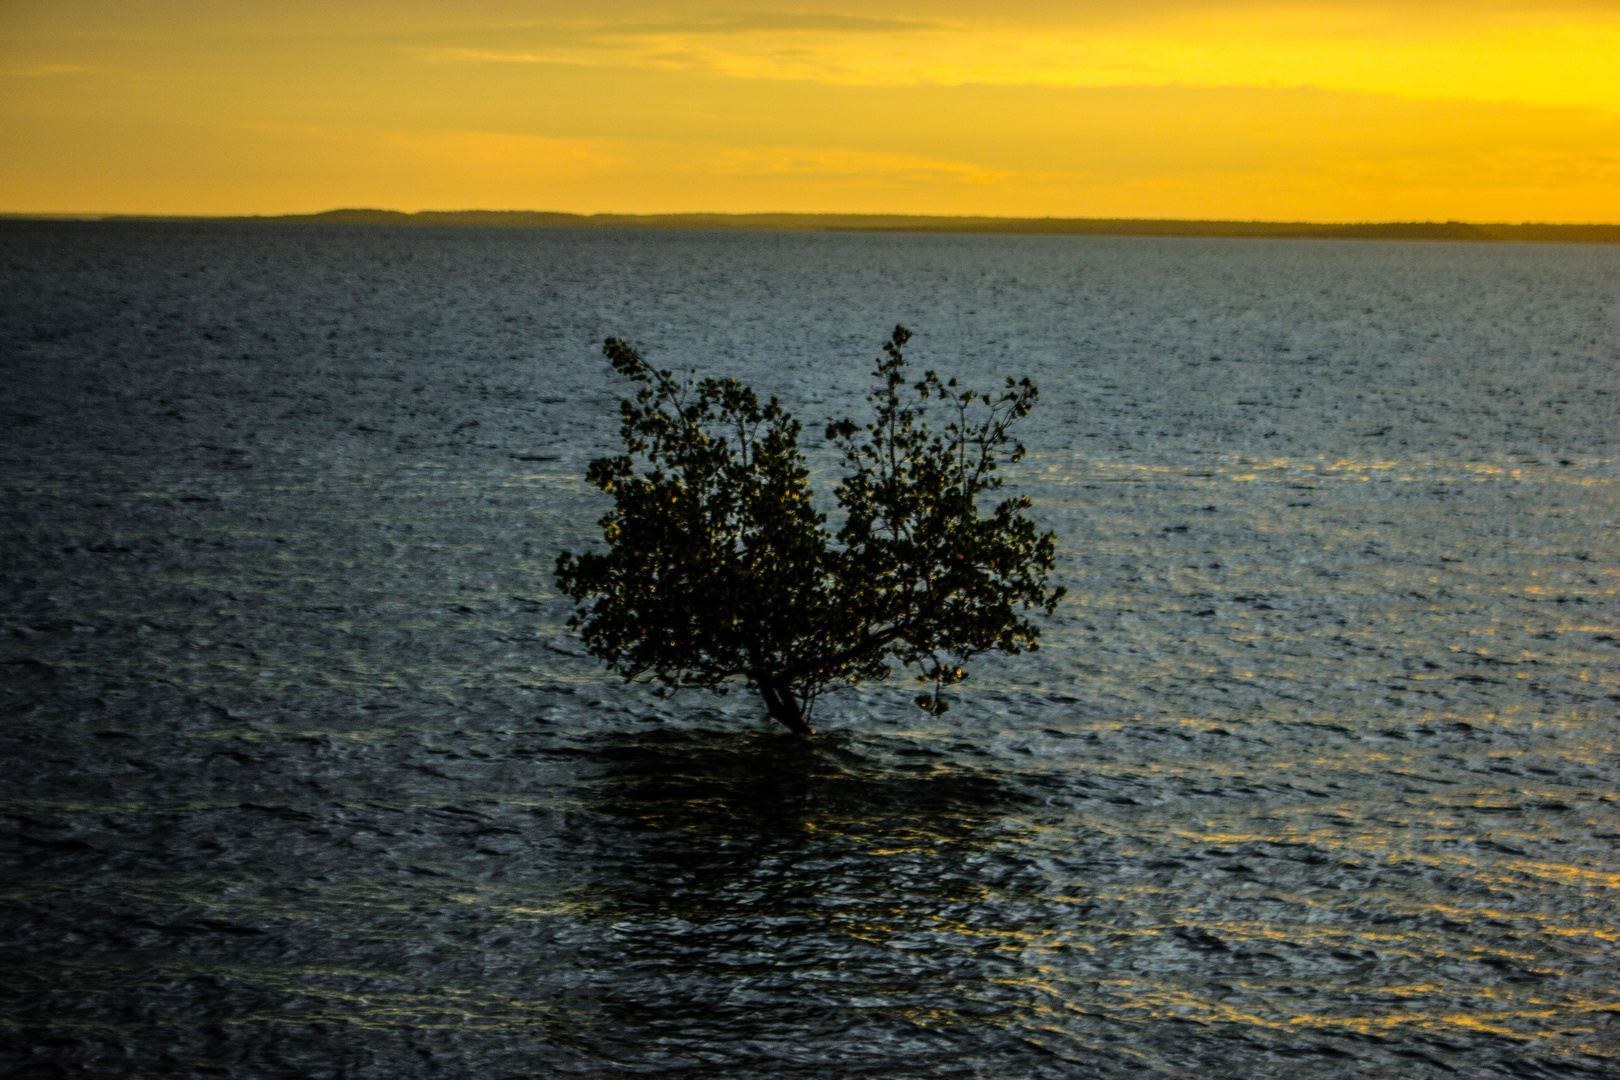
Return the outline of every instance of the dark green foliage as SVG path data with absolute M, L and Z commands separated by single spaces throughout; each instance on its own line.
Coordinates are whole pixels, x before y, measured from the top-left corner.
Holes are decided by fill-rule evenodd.
M 1010 440 L 1009 428 L 1029 412 L 1038 392 L 1028 379 L 1007 382 L 998 397 L 959 389 L 930 372 L 908 386 L 902 349 L 911 335 L 897 326 L 878 363 L 873 422 L 836 421 L 825 430 L 849 470 L 834 492 L 845 522 L 835 535 L 815 506 L 799 444 L 800 426 L 773 397 L 766 405 L 734 379 L 681 380 L 650 367 L 623 339 L 607 339 L 603 351 L 616 370 L 642 386 L 622 407 L 623 455 L 592 462 L 587 478 L 616 501 L 602 523 L 607 552 L 558 557 L 558 585 L 580 605 L 569 625 L 579 628 L 590 651 L 627 679 L 650 678 L 668 689 L 694 685 L 723 693 L 729 680 L 740 678 L 761 693 L 772 716 L 795 732 L 810 733 L 806 718 L 820 693 L 835 687 L 888 676 L 893 661 L 917 669 L 919 682 L 934 686 L 917 703 L 938 714 L 946 711 L 943 689 L 967 677 L 961 664 L 990 648 L 1012 653 L 1037 647 L 1038 628 L 1020 613 L 1034 607 L 1051 613 L 1065 590 L 1046 585 L 1055 546 L 1024 514 L 1028 498 L 1006 498 L 981 518 L 977 500 L 1000 487 L 997 456 L 1016 463 L 1026 450 Z M 935 433 L 923 417 L 930 404 L 943 411 L 949 422 Z

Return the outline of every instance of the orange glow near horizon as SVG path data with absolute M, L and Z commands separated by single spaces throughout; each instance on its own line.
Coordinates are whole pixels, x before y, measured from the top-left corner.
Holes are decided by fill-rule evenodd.
M 521 3 L 509 0 L 344 5 L 243 0 L 49 4 L 20 0 L 0 11 L 0 212 L 270 214 L 359 206 L 399 209 L 536 209 L 584 212 L 772 211 L 1353 221 L 1424 220 L 1616 222 L 1620 210 L 1620 1 L 1439 0 L 1242 3 L 1162 0 L 1031 3 L 1015 16 L 984 2 L 771 5 Z

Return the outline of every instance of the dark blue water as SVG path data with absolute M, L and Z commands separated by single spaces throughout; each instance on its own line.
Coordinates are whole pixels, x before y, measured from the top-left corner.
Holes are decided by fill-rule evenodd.
M 1136 239 L 720 234 L 12 223 L 0 225 L 3 723 L 0 727 L 0 1071 L 23 1077 L 1620 1077 L 1617 519 L 1620 515 L 1620 248 Z M 812 743 L 778 732 L 748 696 L 657 698 L 606 679 L 568 632 L 549 575 L 557 551 L 590 545 L 604 504 L 581 479 L 586 461 L 613 448 L 619 395 L 596 343 L 624 333 L 660 363 L 731 374 L 784 398 L 807 425 L 860 409 L 875 347 L 896 321 L 916 330 L 915 361 L 985 384 L 1028 373 L 1043 389 L 1016 482 L 1058 540 L 1067 600 L 1035 655 L 982 663 L 945 718 L 918 713 L 903 679 L 822 701 Z

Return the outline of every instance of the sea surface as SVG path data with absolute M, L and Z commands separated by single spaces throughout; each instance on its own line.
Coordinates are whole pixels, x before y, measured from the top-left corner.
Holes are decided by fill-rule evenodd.
M 724 233 L 16 222 L 0 224 L 0 1000 L 0 1073 L 16 1077 L 1147 1078 L 1620 1077 L 1620 543 L 1620 247 L 1231 240 Z M 1057 579 L 1071 589 L 1035 654 L 982 660 L 944 718 L 920 713 L 903 678 L 824 699 L 809 743 L 775 729 L 751 695 L 656 697 L 606 676 L 570 633 L 550 576 L 556 553 L 597 544 L 605 499 L 582 480 L 589 459 L 615 450 L 620 385 L 598 351 L 605 335 L 626 335 L 658 365 L 731 375 L 782 398 L 814 435 L 829 417 L 861 414 L 877 347 L 897 321 L 913 330 L 912 360 L 979 386 L 1028 374 L 1042 397 L 1020 432 L 1031 454 L 1009 477 L 1059 543 Z M 834 463 L 811 438 L 820 492 L 831 490 Z

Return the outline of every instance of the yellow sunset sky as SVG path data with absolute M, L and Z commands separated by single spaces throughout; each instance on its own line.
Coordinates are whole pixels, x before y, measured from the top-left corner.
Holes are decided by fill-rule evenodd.
M 587 212 L 772 211 L 1356 221 L 1620 222 L 1620 1 L 1433 0 L 1245 3 L 1210 0 L 1034 2 L 625 2 L 306 3 L 10 0 L 0 6 L 0 212 L 274 214 L 357 206 L 397 209 L 530 209 Z

